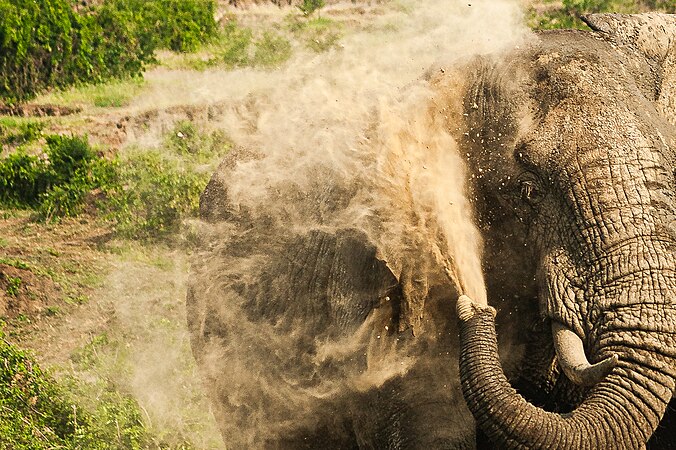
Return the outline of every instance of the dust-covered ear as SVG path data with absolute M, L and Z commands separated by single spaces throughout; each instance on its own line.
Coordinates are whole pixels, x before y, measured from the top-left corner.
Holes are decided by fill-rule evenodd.
M 656 105 L 670 122 L 676 126 L 676 14 L 645 13 L 633 15 L 621 14 L 593 14 L 587 15 L 581 18 L 592 30 L 606 34 L 615 43 L 620 46 L 644 56 L 655 70 L 656 90 Z

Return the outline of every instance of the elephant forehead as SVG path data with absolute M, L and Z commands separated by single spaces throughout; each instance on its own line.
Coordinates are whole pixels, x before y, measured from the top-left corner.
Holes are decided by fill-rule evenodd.
M 543 167 L 548 164 L 570 166 L 571 159 L 583 163 L 604 158 L 632 161 L 650 159 L 663 159 L 672 154 L 676 141 L 674 129 L 657 109 L 653 100 L 626 67 L 610 64 L 589 50 L 581 51 L 571 48 L 563 52 L 556 50 L 538 52 L 532 56 L 530 70 L 524 73 L 517 89 L 523 92 L 511 96 L 522 103 L 511 107 L 516 149 L 535 165 Z M 618 62 L 617 58 L 610 62 Z
M 544 168 L 548 166 L 558 167 L 585 166 L 605 160 L 613 160 L 618 163 L 627 164 L 650 161 L 666 166 L 671 165 L 664 159 L 669 155 L 674 143 L 673 129 L 659 116 L 652 104 L 625 95 L 622 100 L 617 98 L 607 101 L 572 99 L 562 102 L 543 116 L 538 110 L 536 102 L 521 109 L 521 116 L 518 120 L 517 149 L 532 165 Z

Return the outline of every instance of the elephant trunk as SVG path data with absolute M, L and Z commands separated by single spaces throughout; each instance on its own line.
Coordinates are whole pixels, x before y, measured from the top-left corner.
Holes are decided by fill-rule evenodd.
M 674 391 L 674 372 L 676 365 L 673 342 L 661 346 L 657 329 L 660 323 L 667 324 L 670 306 L 664 305 L 655 309 L 655 314 L 664 317 L 661 321 L 648 321 L 654 325 L 634 323 L 631 330 L 627 329 L 627 317 L 632 317 L 631 311 L 626 311 L 627 316 L 614 313 L 606 322 L 604 328 L 610 330 L 614 321 L 622 321 L 626 331 L 617 328 L 598 339 L 599 345 L 596 356 L 601 359 L 618 354 L 619 360 L 608 376 L 593 387 L 585 401 L 569 414 L 558 414 L 545 411 L 529 403 L 512 388 L 504 374 L 499 360 L 493 308 L 479 306 L 463 295 L 458 302 L 461 344 L 460 367 L 463 395 L 479 426 L 492 441 L 504 448 L 527 449 L 576 449 L 617 448 L 642 449 L 657 426 Z

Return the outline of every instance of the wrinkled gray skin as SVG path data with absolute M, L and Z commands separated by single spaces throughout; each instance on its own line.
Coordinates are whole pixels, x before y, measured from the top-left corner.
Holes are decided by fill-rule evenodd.
M 491 349 L 490 311 L 480 308 L 463 318 L 461 373 L 464 395 L 475 417 L 492 440 L 507 448 L 642 448 L 654 432 L 674 394 L 676 371 L 676 137 L 674 104 L 676 100 L 676 16 L 591 16 L 587 20 L 597 33 L 561 32 L 544 35 L 534 47 L 512 54 L 495 63 L 483 64 L 468 89 L 467 105 L 469 137 L 465 142 L 474 168 L 484 167 L 475 189 L 481 194 L 480 223 L 488 239 L 487 279 L 495 283 L 508 279 L 514 263 L 521 268 L 525 291 L 535 291 L 540 313 L 557 334 L 567 335 L 556 349 L 559 366 L 566 359 L 584 360 L 582 353 L 572 356 L 570 346 L 579 345 L 592 364 L 614 357 L 620 361 L 597 374 L 569 373 L 568 378 L 592 386 L 579 394 L 580 403 L 570 398 L 575 407 L 570 415 L 549 414 L 529 404 L 510 388 Z
M 203 236 L 208 262 L 196 261 L 188 299 L 188 320 L 195 357 L 203 371 L 225 441 L 234 448 L 539 448 L 548 449 L 645 448 L 667 449 L 676 445 L 667 408 L 674 394 L 676 368 L 676 18 L 648 14 L 643 16 L 594 16 L 587 19 L 596 32 L 568 31 L 541 33 L 533 44 L 495 60 L 474 61 L 463 74 L 464 115 L 450 115 L 449 127 L 469 155 L 478 222 L 485 242 L 484 257 L 489 301 L 498 311 L 463 302 L 460 325 L 453 306 L 458 294 L 449 284 L 431 283 L 423 316 L 425 333 L 415 337 L 400 328 L 407 281 L 394 276 L 362 233 L 349 229 L 328 233 L 321 229 L 322 218 L 346 205 L 353 194 L 349 189 L 331 189 L 326 179 L 308 192 L 284 195 L 279 201 L 292 201 L 314 213 L 303 232 L 282 235 L 273 218 L 257 215 L 228 202 L 227 173 L 237 160 L 257 157 L 244 153 L 230 155 L 209 184 L 201 202 L 202 218 L 212 228 Z M 319 342 L 337 342 L 354 335 L 375 314 L 384 340 L 407 343 L 406 354 L 418 357 L 408 372 L 367 388 L 346 388 L 297 405 L 287 401 L 287 411 L 271 408 L 277 399 L 264 389 L 279 379 L 289 379 L 293 389 L 307 389 L 324 377 L 339 376 L 366 368 L 367 343 L 360 343 L 350 357 L 316 363 Z M 260 391 L 225 375 L 244 350 L 226 346 L 239 327 L 225 316 L 232 307 L 242 308 L 245 322 L 259 326 L 268 338 L 257 343 L 252 333 L 250 364 L 263 353 L 270 356 L 256 372 Z M 578 344 L 592 364 L 614 356 L 619 360 L 600 370 L 563 373 L 561 360 L 580 358 L 568 353 Z M 252 253 L 271 255 L 248 278 L 224 273 L 215 283 L 213 275 Z M 442 94 L 450 85 L 449 74 L 438 73 L 429 77 Z M 513 356 L 498 359 L 494 328 L 496 319 L 501 348 Z M 266 343 L 294 331 L 286 348 Z M 230 232 L 228 242 L 215 250 L 208 243 L 217 241 Z M 563 337 L 558 347 L 553 344 L 552 325 Z M 263 428 L 251 418 L 258 412 L 269 428 Z

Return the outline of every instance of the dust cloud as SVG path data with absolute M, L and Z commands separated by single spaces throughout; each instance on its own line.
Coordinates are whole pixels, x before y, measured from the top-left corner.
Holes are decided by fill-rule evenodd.
M 391 332 L 389 297 L 378 297 L 381 304 L 359 327 L 341 335 L 298 317 L 271 319 L 264 303 L 252 306 L 245 287 L 265 281 L 284 294 L 284 281 L 266 280 L 273 255 L 284 251 L 289 242 L 314 232 L 331 237 L 355 229 L 358 238 L 372 246 L 377 257 L 403 286 L 400 330 L 412 329 L 417 336 L 434 336 L 435 323 L 424 320 L 425 298 L 434 286 L 448 286 L 485 304 L 486 294 L 481 273 L 481 240 L 472 221 L 472 206 L 465 196 L 465 167 L 445 114 L 457 114 L 448 102 L 453 93 L 438 93 L 429 81 L 429 73 L 450 73 L 470 56 L 496 53 L 520 44 L 529 37 L 516 0 L 389 2 L 357 30 L 344 36 L 339 47 L 318 55 L 297 49 L 292 60 L 279 70 L 154 71 L 147 75 L 150 88 L 131 106 L 138 113 L 153 108 L 170 111 L 188 107 L 199 117 L 224 130 L 236 145 L 238 158 L 220 168 L 216 179 L 227 188 L 227 212 L 237 223 L 191 224 L 199 228 L 205 244 L 194 256 L 193 294 L 202 302 L 187 314 L 193 330 L 221 329 L 203 342 L 194 342 L 208 392 L 218 398 L 214 412 L 226 440 L 237 448 L 257 448 L 267 437 L 286 436 L 291 428 L 315 427 L 311 421 L 333 399 L 349 398 L 348 393 L 366 392 L 412 369 L 421 353 L 415 338 L 395 338 Z M 156 338 L 136 347 L 131 387 L 150 417 L 172 424 L 169 412 L 185 410 L 176 396 L 174 362 L 184 364 L 171 348 L 176 342 L 168 337 L 163 341 Z M 150 145 L 175 117 L 168 113 L 138 129 L 130 144 Z M 126 322 L 133 323 L 148 312 L 141 306 L 123 310 Z M 182 295 L 186 285 L 184 275 L 177 275 L 178 289 Z M 265 13 L 283 15 L 289 12 L 260 6 Z M 185 329 L 177 329 L 175 334 L 185 343 Z M 129 289 L 118 278 L 115 285 L 124 292 Z M 439 375 L 451 380 L 455 368 Z M 156 277 L 139 269 L 137 277 Z M 134 305 L 132 298 L 122 304 Z
M 225 176 L 230 203 L 262 213 L 283 216 L 288 227 L 307 227 L 307 214 L 290 205 L 271 202 L 270 193 L 290 185 L 301 191 L 310 189 L 318 174 L 330 177 L 330 181 L 346 186 L 357 184 L 362 187 L 346 208 L 322 219 L 322 227 L 354 227 L 365 231 L 397 277 L 406 265 L 403 258 L 412 251 L 420 259 L 419 245 L 427 246 L 435 264 L 440 264 L 461 291 L 485 303 L 478 237 L 471 220 L 471 208 L 464 196 L 464 168 L 454 140 L 445 128 L 440 112 L 447 106 L 437 104 L 440 96 L 423 77 L 430 67 L 447 72 L 472 55 L 496 53 L 519 44 L 528 37 L 518 2 L 497 0 L 488 2 L 432 1 L 390 4 L 365 30 L 344 37 L 339 48 L 320 55 L 297 52 L 295 59 L 281 70 L 269 73 L 251 70 L 229 72 L 211 71 L 200 75 L 176 73 L 161 81 L 173 84 L 176 96 L 159 98 L 151 93 L 139 101 L 139 106 L 150 103 L 215 104 L 225 101 L 230 105 L 221 111 L 220 124 L 238 146 L 258 152 L 258 157 L 239 163 Z

